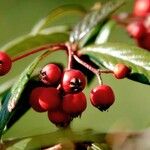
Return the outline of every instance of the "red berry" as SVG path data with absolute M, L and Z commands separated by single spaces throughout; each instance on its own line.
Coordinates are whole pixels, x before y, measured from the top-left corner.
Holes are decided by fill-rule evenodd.
M 136 40 L 138 41 L 137 42 L 139 46 L 140 47 L 145 49 L 150 50 L 150 33 L 148 33 L 146 34 L 140 38 Z
M 12 62 L 10 57 L 4 52 L 0 51 L 0 76 L 7 74 L 10 70 L 12 65 Z
M 91 91 L 90 96 L 90 100 L 93 106 L 97 107 L 99 110 L 104 111 L 108 109 L 114 102 L 115 101 L 115 97 L 113 91 L 111 87 L 107 85 L 102 85 L 98 86 Z
M 42 82 L 48 85 L 54 85 L 58 84 L 59 80 L 60 82 L 61 74 L 61 69 L 55 64 L 47 64 L 40 72 L 40 77 Z
M 138 39 L 139 38 L 146 33 L 146 28 L 143 23 L 142 21 L 136 21 L 129 23 L 126 29 L 127 29 L 127 31 L 129 34 L 130 35 L 134 38 Z
M 36 89 L 32 90 L 32 93 L 31 93 L 29 102 L 31 106 L 35 111 L 40 112 L 45 112 L 46 110 L 42 107 L 41 106 L 39 103 L 39 97 L 41 93 L 41 92 L 43 89 L 43 87 L 37 87 L 39 88 L 34 88 Z
M 48 111 L 48 116 L 49 120 L 57 126 L 64 127 L 68 126 L 70 124 L 71 120 L 71 119 L 70 115 L 66 113 L 61 110 L 55 110 L 53 111 Z
M 81 93 L 73 94 L 69 94 L 65 95 L 63 99 L 62 106 L 64 111 L 69 114 L 73 117 L 75 117 L 81 115 L 81 113 L 85 110 L 87 105 L 86 98 L 83 92 L 79 92 Z
M 83 90 L 86 84 L 86 80 L 84 75 L 81 71 L 73 69 L 71 70 L 66 70 L 63 75 L 61 83 L 63 90 L 67 93 L 75 93 L 79 92 Z
M 134 15 L 139 17 L 143 17 L 147 16 L 148 13 L 150 13 L 150 0 L 135 0 L 134 4 L 133 13 Z
M 61 101 L 61 100 L 59 92 L 56 88 L 49 88 L 37 87 L 39 88 L 35 88 L 32 92 L 30 96 L 30 102 L 31 106 L 35 111 L 42 112 L 49 110 L 53 110 L 57 108 L 59 105 Z
M 126 77 L 130 72 L 129 66 L 128 68 L 126 65 L 122 64 L 116 64 L 113 71 L 114 75 L 117 79 L 122 79 Z

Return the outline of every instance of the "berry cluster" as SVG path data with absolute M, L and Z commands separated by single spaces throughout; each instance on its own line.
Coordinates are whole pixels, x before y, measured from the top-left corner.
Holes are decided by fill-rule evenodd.
M 132 14 L 131 20 L 127 25 L 126 29 L 130 36 L 135 39 L 137 43 L 139 46 L 148 50 L 150 50 L 150 0 L 135 0 L 133 10 L 133 16 Z
M 86 82 L 86 80 L 84 75 L 81 71 L 73 69 L 67 70 L 66 69 L 63 73 L 57 64 L 47 64 L 40 72 L 40 78 L 43 83 L 49 86 L 47 87 L 38 87 L 33 90 L 30 96 L 30 104 L 35 111 L 39 112 L 43 112 L 48 111 L 48 117 L 50 121 L 56 125 L 61 126 L 67 126 L 73 118 L 74 118 L 81 115 L 84 110 L 85 110 L 87 105 L 86 98 L 83 92 L 81 91 L 85 88 Z
M 30 94 L 29 102 L 31 106 L 35 111 L 40 112 L 48 112 L 48 116 L 49 120 L 57 126 L 65 127 L 68 126 L 73 119 L 81 115 L 85 110 L 87 106 L 87 102 L 86 97 L 83 91 L 86 85 L 86 79 L 84 74 L 79 70 L 73 68 L 73 61 L 75 61 L 86 68 L 97 76 L 98 81 L 99 85 L 91 90 L 90 97 L 90 101 L 92 105 L 102 111 L 105 111 L 114 103 L 115 99 L 114 93 L 111 87 L 108 85 L 103 84 L 101 77 L 101 73 L 113 73 L 117 79 L 121 79 L 125 77 L 130 73 L 130 68 L 125 65 L 120 63 L 115 66 L 113 70 L 102 70 L 95 68 L 91 65 L 81 59 L 76 52 L 75 46 L 69 43 L 63 44 L 57 44 L 51 45 L 47 47 L 36 49 L 30 52 L 21 56 L 12 59 L 4 52 L 0 52 L 0 75 L 5 75 L 11 69 L 12 63 L 27 56 L 27 55 L 32 54 L 40 50 L 46 49 L 50 47 L 50 48 L 54 50 L 65 49 L 68 53 L 68 66 L 64 70 L 59 67 L 59 65 L 51 63 L 44 66 L 41 70 L 39 74 L 39 80 L 45 85 L 43 86 L 37 87 L 32 90 Z
M 57 126 L 62 126 L 64 127 L 69 125 L 72 120 L 76 117 L 81 116 L 81 115 L 85 109 L 86 109 L 87 105 L 86 97 L 82 91 L 85 87 L 86 83 L 86 79 L 84 75 L 81 71 L 75 69 L 65 70 L 63 73 L 57 64 L 47 64 L 40 72 L 40 78 L 43 83 L 47 86 L 48 84 L 48 87 L 38 87 L 34 89 L 31 93 L 30 98 L 30 104 L 33 109 L 38 112 L 44 112 L 48 111 L 48 116 L 49 120 Z M 114 103 L 115 99 L 114 93 L 111 87 L 103 84 L 98 86 L 91 90 L 90 97 L 91 104 L 95 107 L 102 111 L 106 110 Z M 113 72 L 116 78 L 121 79 L 125 77 L 126 77 L 129 72 L 129 68 L 123 64 L 117 64 L 115 67 Z

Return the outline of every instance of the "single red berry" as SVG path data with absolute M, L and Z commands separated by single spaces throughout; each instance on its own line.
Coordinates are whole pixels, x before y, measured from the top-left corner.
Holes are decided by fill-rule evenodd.
M 142 21 L 134 21 L 128 24 L 126 30 L 127 28 L 127 31 L 131 37 L 135 38 L 136 39 L 140 38 L 140 37 L 146 33 L 146 28 L 143 23 Z
M 115 97 L 113 91 L 111 87 L 107 85 L 102 85 L 98 86 L 91 91 L 90 96 L 90 100 L 93 106 L 97 107 L 99 110 L 104 111 L 108 109 L 114 102 L 115 101 Z
M 41 92 L 43 89 L 43 87 L 38 87 L 34 89 L 33 89 L 30 96 L 29 102 L 31 106 L 35 111 L 40 112 L 45 112 L 46 110 L 40 105 L 39 101 L 39 97 L 41 93 Z
M 75 93 L 79 92 L 83 90 L 86 84 L 86 80 L 84 75 L 81 71 L 73 69 L 69 70 L 66 70 L 63 75 L 61 83 L 63 90 L 67 93 Z
M 48 111 L 48 117 L 51 122 L 57 126 L 63 127 L 67 127 L 70 123 L 72 119 L 71 119 L 70 115 L 61 110 L 56 110 L 52 111 Z
M 45 66 L 44 67 L 40 72 L 40 77 L 42 82 L 48 85 L 54 85 L 58 84 L 59 80 L 60 82 L 61 76 L 61 69 L 55 64 L 48 64 Z
M 138 41 L 137 42 L 139 46 L 140 47 L 150 51 L 150 33 L 148 33 L 146 34 L 140 38 L 136 40 Z
M 81 115 L 82 112 L 86 109 L 87 105 L 85 94 L 82 92 L 74 94 L 69 94 L 65 95 L 63 99 L 62 106 L 64 111 L 69 114 L 73 117 L 77 117 L 77 116 Z
M 12 65 L 12 62 L 10 57 L 4 52 L 0 51 L 0 76 L 7 74 L 10 70 Z
M 125 65 L 120 63 L 118 64 L 116 64 L 113 71 L 114 75 L 117 79 L 122 79 L 126 77 L 130 72 L 132 70 L 128 69 L 130 68 Z
M 147 16 L 148 13 L 149 15 L 150 11 L 150 0 L 135 0 L 133 10 L 133 14 L 138 17 L 143 17 Z
M 35 88 L 32 92 L 30 96 L 30 102 L 31 106 L 35 111 L 42 112 L 50 110 L 52 110 L 56 109 L 59 105 L 61 101 L 60 95 L 58 90 L 55 88 L 49 88 L 37 87 L 39 88 Z

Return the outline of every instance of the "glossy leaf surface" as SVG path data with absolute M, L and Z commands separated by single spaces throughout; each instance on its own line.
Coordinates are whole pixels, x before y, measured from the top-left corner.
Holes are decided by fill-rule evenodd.
M 80 51 L 79 52 L 80 54 L 89 55 L 94 62 L 100 66 L 104 66 L 104 67 L 113 71 L 114 66 L 118 63 L 123 63 L 131 68 L 131 73 L 128 77 L 128 78 L 142 83 L 149 84 L 150 84 L 150 52 L 140 48 L 121 43 L 103 43 L 105 44 L 95 45 L 91 45 L 84 48 Z

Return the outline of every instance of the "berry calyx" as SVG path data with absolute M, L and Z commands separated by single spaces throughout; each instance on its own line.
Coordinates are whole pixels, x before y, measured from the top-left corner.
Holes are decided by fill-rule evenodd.
M 114 93 L 111 87 L 107 85 L 100 85 L 93 89 L 92 90 L 90 94 L 90 100 L 93 106 L 97 107 L 99 110 L 104 111 L 106 110 L 114 103 L 115 99 Z
M 38 112 L 42 112 L 50 110 L 52 110 L 56 109 L 59 105 L 61 101 L 60 95 L 58 90 L 55 88 L 51 88 L 53 87 L 49 88 L 40 87 L 33 89 L 33 90 L 30 96 L 30 101 L 29 101 L 31 105 L 31 106 L 34 110 Z
M 65 112 L 69 114 L 73 117 L 77 117 L 77 116 L 81 115 L 82 112 L 86 109 L 87 105 L 85 94 L 82 92 L 74 94 L 68 94 L 63 97 L 62 107 Z
M 127 28 L 127 31 L 131 37 L 132 37 L 136 39 L 140 38 L 141 36 L 142 38 L 142 34 L 143 36 L 146 32 L 146 28 L 143 23 L 142 21 L 134 21 L 128 24 L 126 30 Z
M 131 71 L 128 66 L 125 65 L 120 63 L 118 64 L 116 64 L 113 71 L 114 75 L 117 79 L 122 79 L 126 77 L 130 72 Z
M 57 126 L 63 127 L 67 127 L 70 123 L 72 119 L 71 119 L 70 115 L 61 110 L 56 110 L 52 111 L 48 111 L 48 117 L 51 122 Z
M 135 0 L 134 4 L 133 13 L 135 16 L 139 17 L 143 17 L 148 16 L 146 15 L 150 13 L 150 0 Z
M 61 83 L 62 87 L 64 91 L 64 92 L 69 93 L 75 93 L 79 92 L 83 90 L 86 84 L 86 80 L 84 75 L 81 71 L 73 69 L 69 70 L 66 70 L 63 75 Z
M 0 76 L 2 76 L 6 74 L 10 71 L 12 64 L 11 58 L 4 52 L 0 51 Z
M 58 84 L 59 80 L 60 82 L 61 74 L 61 69 L 55 64 L 47 64 L 47 65 L 43 67 L 43 68 L 40 72 L 40 78 L 42 82 L 48 85 L 54 85 Z

